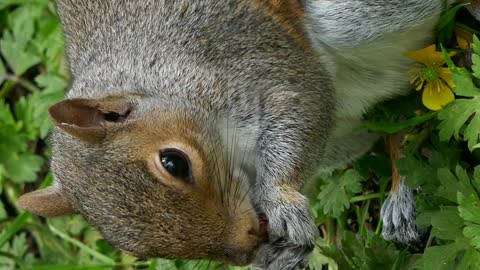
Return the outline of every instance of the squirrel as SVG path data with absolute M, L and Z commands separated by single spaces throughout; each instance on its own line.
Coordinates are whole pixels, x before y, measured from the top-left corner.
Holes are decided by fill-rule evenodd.
M 429 44 L 441 12 L 456 1 L 432 0 L 168 0 L 57 0 L 57 8 L 65 33 L 67 58 L 73 78 L 65 99 L 48 110 L 56 126 L 52 135 L 52 154 L 51 167 L 55 180 L 51 187 L 25 194 L 17 202 L 23 208 L 45 218 L 80 213 L 113 245 L 138 257 L 159 257 L 177 259 L 215 259 L 235 265 L 251 265 L 255 269 L 300 269 L 305 265 L 318 235 L 306 197 L 299 192 L 302 187 L 320 168 L 334 168 L 347 163 L 367 152 L 379 136 L 360 129 L 363 114 L 378 102 L 409 92 L 407 68 L 412 63 L 402 54 Z M 385 238 L 408 242 L 417 238 L 413 192 L 398 179 L 382 212 Z

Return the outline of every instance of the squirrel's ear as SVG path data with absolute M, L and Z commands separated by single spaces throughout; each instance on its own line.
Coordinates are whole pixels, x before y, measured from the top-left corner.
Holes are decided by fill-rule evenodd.
M 99 142 L 105 137 L 106 133 L 105 123 L 120 123 L 126 120 L 131 110 L 131 104 L 128 99 L 120 97 L 108 97 L 101 99 L 68 99 L 60 102 L 50 107 L 49 112 L 56 125 L 71 135 L 76 137 L 81 140 L 86 142 L 93 143 Z
M 17 200 L 17 204 L 23 209 L 27 211 L 31 212 L 36 215 L 46 217 L 54 217 L 72 214 L 76 213 L 74 209 L 68 200 L 56 186 L 52 186 L 47 188 L 27 193 L 23 195 Z

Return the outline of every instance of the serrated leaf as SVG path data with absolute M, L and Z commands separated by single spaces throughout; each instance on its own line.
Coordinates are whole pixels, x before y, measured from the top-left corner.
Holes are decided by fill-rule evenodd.
M 471 194 L 467 196 L 461 193 L 458 193 L 458 198 L 459 206 L 458 208 L 460 216 L 463 218 L 466 226 L 463 232 L 465 236 L 470 239 L 471 244 L 477 248 L 480 248 L 480 200 L 476 194 Z
M 473 78 L 471 73 L 464 69 L 456 68 L 452 73 L 452 80 L 455 85 L 454 89 L 452 90 L 454 91 L 456 95 L 466 97 L 472 97 L 476 96 L 480 94 L 480 89 L 476 87 L 474 83 L 473 82 Z
M 416 262 L 416 266 L 421 270 L 449 270 L 454 269 L 454 260 L 458 253 L 461 249 L 454 243 L 450 244 L 438 246 L 435 246 L 427 248 L 422 258 Z
M 33 37 L 35 29 L 34 26 L 34 18 L 39 16 L 42 11 L 38 6 L 32 5 L 22 5 L 9 14 L 9 19 L 13 36 L 14 36 L 16 44 L 19 49 L 24 49 L 27 47 L 28 43 Z
M 480 55 L 480 41 L 477 35 L 473 35 L 473 45 L 472 43 L 473 52 L 478 55 Z
M 457 269 L 464 270 L 473 270 L 480 269 L 480 252 L 472 247 L 468 249 L 467 250 L 464 255 L 462 260 L 460 262 Z
M 473 74 L 476 78 L 480 79 L 480 55 L 476 54 L 473 54 L 472 56 L 472 60 L 473 64 L 472 67 L 471 67 L 474 73 Z
M 34 182 L 37 178 L 37 172 L 39 172 L 44 162 L 42 158 L 29 152 L 23 153 L 13 153 L 9 156 L 8 160 L 5 161 L 4 166 L 6 171 L 6 175 L 13 181 L 17 183 Z
M 67 85 L 67 83 L 65 79 L 60 76 L 56 74 L 50 73 L 46 74 L 43 74 L 39 75 L 35 78 L 35 82 L 41 87 L 42 87 L 44 92 L 47 93 L 57 93 L 55 94 L 62 93 L 63 95 L 63 91 Z
M 53 126 L 53 123 L 48 114 L 48 108 L 63 99 L 63 90 L 66 86 L 66 81 L 62 78 L 54 74 L 38 75 L 35 80 L 40 87 L 45 88 L 40 92 L 35 92 L 25 97 L 23 97 L 16 103 L 15 112 L 17 119 L 23 123 L 23 129 L 26 134 L 28 134 L 29 138 L 34 139 L 38 136 L 44 139 Z
M 470 239 L 470 243 L 477 248 L 480 248 L 480 201 L 476 195 L 472 194 L 468 196 L 463 196 L 465 195 L 458 193 L 459 206 L 459 210 L 460 216 L 464 219 L 465 223 L 465 227 L 463 231 L 464 236 Z
M 438 189 L 438 195 L 446 199 L 456 203 L 457 201 L 457 187 L 458 181 L 454 174 L 448 169 L 446 168 L 442 168 L 437 171 L 438 180 L 439 179 L 441 183 L 441 185 Z
M 463 221 L 460 217 L 456 206 L 444 206 L 438 211 L 431 213 L 431 217 L 432 233 L 435 237 L 446 240 L 454 240 L 458 238 L 462 231 L 464 225 Z
M 453 89 L 456 95 L 467 97 L 474 97 L 480 94 L 480 89 L 476 87 L 474 83 L 473 84 L 473 79 L 472 74 L 465 69 L 456 67 L 449 55 L 446 49 L 441 45 L 441 50 L 448 67 L 452 74 L 452 80 L 455 85 L 454 89 Z
M 478 249 L 479 247 L 480 249 L 480 224 L 468 223 L 469 222 L 465 223 L 466 226 L 463 231 L 463 235 L 468 238 L 470 239 L 470 243 L 475 247 Z
M 477 191 L 480 191 L 480 165 L 474 168 L 474 171 L 472 183 L 474 187 L 475 187 Z
M 334 217 L 339 217 L 344 210 L 349 207 L 350 203 L 350 198 L 352 195 L 361 191 L 361 183 L 362 179 L 358 173 L 354 170 L 351 169 L 346 171 L 341 174 L 336 174 L 326 180 L 329 183 L 322 185 L 320 194 L 318 196 L 320 206 L 322 207 L 325 214 L 328 214 Z
M 18 44 L 10 32 L 6 31 L 3 36 L 2 40 L 0 40 L 0 51 L 6 60 L 9 65 L 13 70 L 15 75 L 19 76 L 23 74 L 27 70 L 31 67 L 39 63 L 41 59 L 38 55 L 33 53 L 25 48 L 20 44 Z
M 441 140 L 448 141 L 453 136 L 458 137 L 464 125 L 467 125 L 464 134 L 464 138 L 468 143 L 469 149 L 472 151 L 476 145 L 480 142 L 480 130 L 479 119 L 476 119 L 480 113 L 480 96 L 475 96 L 474 98 L 468 99 L 458 99 L 446 106 L 446 108 L 438 113 L 438 119 L 442 121 L 438 127 L 440 131 L 439 135 Z M 466 122 L 470 120 L 470 125 Z
M 470 179 L 466 173 L 467 172 L 458 165 L 456 168 L 456 176 L 450 170 L 446 168 L 442 168 L 438 170 L 437 174 L 441 184 L 438 189 L 438 195 L 453 202 L 457 203 L 458 197 L 458 193 L 468 196 L 475 193 L 475 191 L 470 183 Z

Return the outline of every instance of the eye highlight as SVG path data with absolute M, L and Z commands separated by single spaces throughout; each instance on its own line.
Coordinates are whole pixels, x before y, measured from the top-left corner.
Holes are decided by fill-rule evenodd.
M 165 149 L 160 152 L 160 161 L 164 169 L 172 176 L 176 178 L 187 182 L 191 182 L 191 176 L 190 161 L 184 153 L 179 150 L 175 149 Z

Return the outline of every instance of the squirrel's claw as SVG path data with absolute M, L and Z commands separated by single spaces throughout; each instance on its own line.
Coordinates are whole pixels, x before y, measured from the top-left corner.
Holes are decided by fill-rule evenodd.
M 260 249 L 257 257 L 254 261 L 251 268 L 253 270 L 276 270 L 280 269 L 287 270 L 303 270 L 308 262 L 308 257 L 314 247 L 310 245 L 307 246 L 293 245 L 280 238 L 278 241 L 263 245 Z
M 309 206 L 307 198 L 298 192 L 290 193 L 288 201 L 280 198 L 269 198 L 261 202 L 260 206 L 261 210 L 265 213 L 268 219 L 268 231 L 270 241 L 275 241 L 281 238 L 294 245 L 313 245 L 318 235 L 318 230 L 308 210 Z
M 257 257 L 254 261 L 252 269 L 261 269 L 265 270 L 282 269 L 288 270 L 303 269 L 308 261 L 308 256 L 313 248 L 315 240 L 318 235 L 318 231 L 312 218 L 308 211 L 308 200 L 301 194 L 295 191 L 288 194 L 288 201 L 283 198 L 269 196 L 267 200 L 261 201 L 258 206 L 266 215 L 268 219 L 269 243 L 262 246 L 259 251 Z

